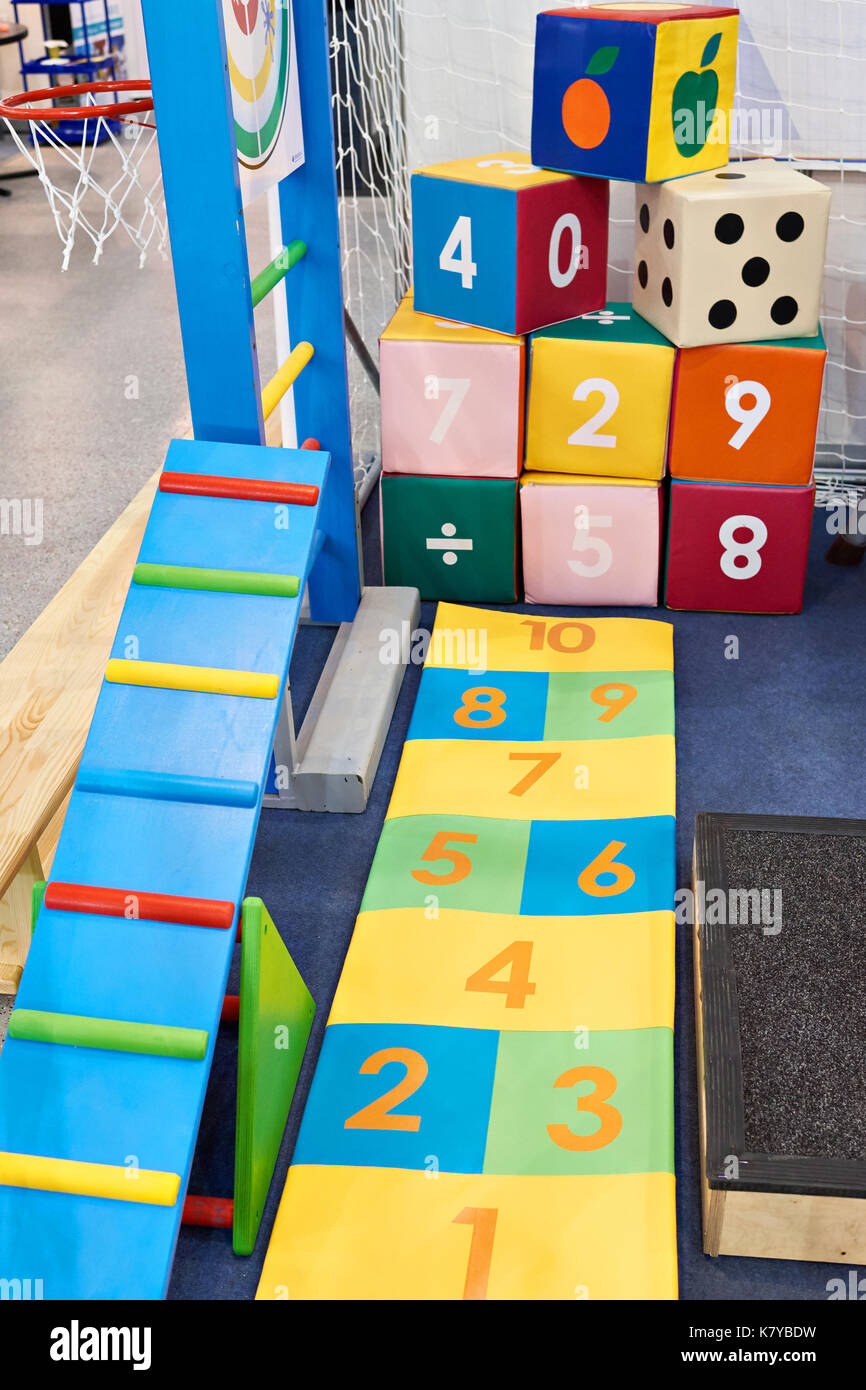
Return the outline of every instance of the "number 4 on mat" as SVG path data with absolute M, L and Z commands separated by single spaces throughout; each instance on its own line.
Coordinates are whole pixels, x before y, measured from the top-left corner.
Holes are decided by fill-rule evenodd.
M 467 978 L 465 987 L 467 991 L 501 994 L 505 995 L 505 1007 L 510 1008 L 524 1008 L 527 997 L 536 993 L 536 984 L 529 979 L 533 941 L 514 941 Z M 511 969 L 507 979 L 497 980 L 493 977 L 505 970 L 509 965 Z

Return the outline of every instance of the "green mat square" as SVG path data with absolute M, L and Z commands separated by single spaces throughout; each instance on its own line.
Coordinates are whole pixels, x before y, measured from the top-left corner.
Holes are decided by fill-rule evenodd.
M 551 673 L 549 679 L 544 736 L 548 740 L 626 738 L 674 733 L 674 685 L 672 671 L 614 671 L 583 673 Z M 629 687 L 636 693 L 631 699 Z
M 519 914 L 531 823 L 464 816 L 408 816 L 385 821 L 361 906 L 361 911 L 413 907 L 433 907 Z M 453 865 L 445 857 L 434 861 L 421 858 L 437 834 L 475 834 L 476 842 L 452 841 L 441 849 L 465 856 L 472 864 L 467 876 L 451 884 L 425 883 L 413 877 L 413 870 L 441 877 L 453 872 Z
M 500 1037 L 484 1166 L 484 1173 L 542 1175 L 673 1172 L 673 1070 L 672 1031 L 662 1028 L 596 1032 L 588 1034 L 586 1047 L 576 1048 L 579 1033 L 503 1032 Z M 569 1132 L 578 1136 L 593 1136 L 606 1127 L 612 1138 L 601 1147 L 582 1150 L 566 1147 L 551 1136 L 548 1126 L 564 1126 L 559 1138 L 567 1141 Z M 597 1102 L 601 1094 L 598 1085 L 614 1087 L 600 1111 L 603 1119 L 586 1108 L 578 1111 L 578 1099 Z M 573 1069 L 596 1068 L 595 1076 L 577 1077 Z

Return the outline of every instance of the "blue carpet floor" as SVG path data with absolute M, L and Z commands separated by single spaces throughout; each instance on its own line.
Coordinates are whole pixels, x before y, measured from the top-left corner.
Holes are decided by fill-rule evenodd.
M 602 610 L 601 615 L 658 617 L 675 625 L 678 786 L 677 884 L 690 883 L 694 815 L 701 810 L 830 816 L 866 817 L 866 719 L 862 716 L 866 678 L 866 566 L 844 570 L 826 564 L 825 513 L 815 517 L 804 611 L 792 617 L 672 613 L 661 610 Z M 174 1299 L 248 1299 L 254 1296 L 326 1020 L 388 804 L 421 672 L 409 667 L 367 811 L 362 816 L 314 815 L 266 810 L 262 815 L 247 891 L 262 896 L 317 1003 L 317 1017 L 254 1255 L 246 1260 L 232 1255 L 230 1232 L 182 1229 L 169 1293 Z M 691 927 L 677 928 L 676 1152 L 680 1297 L 687 1300 L 825 1300 L 828 1280 L 848 1275 L 844 1266 L 721 1257 L 713 1260 L 702 1254 L 694 1038 Z M 232 1192 L 237 1028 L 229 1024 L 221 1029 L 189 1192 L 228 1196 Z M 291 679 L 298 718 L 312 694 L 333 635 L 329 630 L 306 628 L 299 633 Z M 380 583 L 376 498 L 364 517 L 365 563 L 369 583 Z M 739 639 L 739 659 L 725 659 L 729 636 Z M 422 626 L 432 627 L 435 604 L 422 608 Z M 238 989 L 237 962 L 229 989 Z

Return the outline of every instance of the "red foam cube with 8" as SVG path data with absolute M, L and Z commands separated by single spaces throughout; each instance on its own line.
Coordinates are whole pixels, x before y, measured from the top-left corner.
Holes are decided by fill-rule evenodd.
M 671 480 L 664 600 L 668 608 L 709 611 L 761 613 L 793 613 L 801 611 L 815 492 L 814 485 L 799 487 L 705 483 L 675 479 Z

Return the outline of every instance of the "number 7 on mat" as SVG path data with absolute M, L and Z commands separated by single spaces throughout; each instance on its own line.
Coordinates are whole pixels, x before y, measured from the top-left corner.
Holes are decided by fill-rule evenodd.
M 529 761 L 537 764 L 509 790 L 509 795 L 522 796 L 547 772 L 554 766 L 561 756 L 560 752 L 513 752 L 509 754 L 509 761 Z

